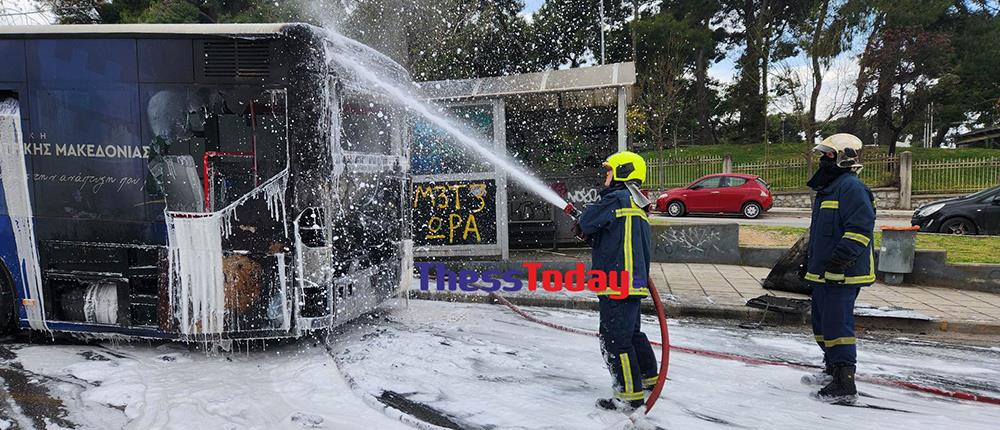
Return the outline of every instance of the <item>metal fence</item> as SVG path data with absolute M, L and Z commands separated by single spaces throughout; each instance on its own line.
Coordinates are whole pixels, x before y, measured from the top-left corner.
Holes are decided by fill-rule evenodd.
M 912 179 L 913 183 L 912 188 L 914 193 L 924 193 L 973 192 L 998 185 L 1000 181 L 1000 157 L 951 160 L 917 161 L 913 163 Z
M 912 193 L 917 194 L 973 192 L 997 185 L 1000 181 L 1000 156 L 991 158 L 957 159 L 912 162 Z M 685 185 L 706 174 L 723 173 L 726 164 L 725 157 L 700 157 L 702 158 L 652 159 L 647 161 L 648 188 L 661 190 Z M 732 164 L 732 172 L 756 175 L 764 179 L 774 191 L 787 191 L 806 190 L 806 183 L 813 173 L 806 159 L 790 159 Z M 875 154 L 861 159 L 865 167 L 859 174 L 869 187 L 900 187 L 900 155 Z
M 861 161 L 864 167 L 859 174 L 865 184 L 872 188 L 881 187 L 898 187 L 900 175 L 900 160 L 898 155 L 891 156 L 880 154 L 867 157 L 863 156 Z
M 723 169 L 723 157 L 700 157 L 698 158 L 685 158 L 653 159 L 647 160 L 647 174 L 646 187 L 655 190 L 661 190 L 683 186 L 707 174 L 721 173 Z
M 804 188 L 806 183 L 811 176 L 808 164 L 805 159 L 795 159 L 791 160 L 776 160 L 735 164 L 733 166 L 733 172 L 755 175 L 760 177 L 769 184 L 772 190 L 777 191 L 790 190 Z

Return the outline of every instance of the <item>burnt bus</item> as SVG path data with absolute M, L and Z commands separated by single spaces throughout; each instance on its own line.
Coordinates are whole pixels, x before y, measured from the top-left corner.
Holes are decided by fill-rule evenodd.
M 0 182 L 0 326 L 4 331 L 23 329 L 193 340 L 292 337 L 335 326 L 371 310 L 395 292 L 410 262 L 407 200 L 409 169 L 404 110 L 367 91 L 339 69 L 326 30 L 303 24 L 229 24 L 225 25 L 87 25 L 0 27 Z

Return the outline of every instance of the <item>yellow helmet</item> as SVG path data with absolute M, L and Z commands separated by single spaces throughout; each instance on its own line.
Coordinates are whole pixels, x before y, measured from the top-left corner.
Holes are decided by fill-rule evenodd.
M 623 151 L 610 155 L 602 165 L 613 170 L 613 180 L 625 182 L 636 180 L 642 183 L 645 181 L 647 172 L 645 160 L 638 154 L 628 151 Z

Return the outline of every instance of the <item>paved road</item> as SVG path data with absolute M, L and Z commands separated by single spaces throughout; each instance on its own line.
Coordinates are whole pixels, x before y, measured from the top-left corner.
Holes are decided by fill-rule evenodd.
M 656 219 L 672 222 L 697 224 L 712 223 L 726 224 L 735 222 L 741 225 L 756 225 L 771 226 L 794 227 L 809 227 L 810 219 L 808 215 L 785 214 L 765 214 L 761 218 L 753 220 L 747 219 L 737 216 L 726 215 L 708 216 L 688 216 L 676 218 L 667 216 L 663 214 L 653 214 Z M 885 226 L 911 226 L 909 218 L 880 218 L 876 222 L 876 229 Z

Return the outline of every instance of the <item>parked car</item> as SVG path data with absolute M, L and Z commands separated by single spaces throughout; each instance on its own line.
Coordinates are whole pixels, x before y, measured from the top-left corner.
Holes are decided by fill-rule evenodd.
M 913 213 L 912 224 L 920 227 L 920 231 L 961 235 L 973 235 L 977 234 L 1000 235 L 1000 185 L 962 197 L 936 201 L 921 206 Z
M 771 209 L 774 199 L 767 183 L 758 176 L 743 174 L 715 174 L 702 177 L 686 187 L 668 190 L 660 195 L 656 202 L 656 209 L 674 217 L 684 216 L 689 213 L 735 213 L 751 219 L 757 218 L 763 213 Z

